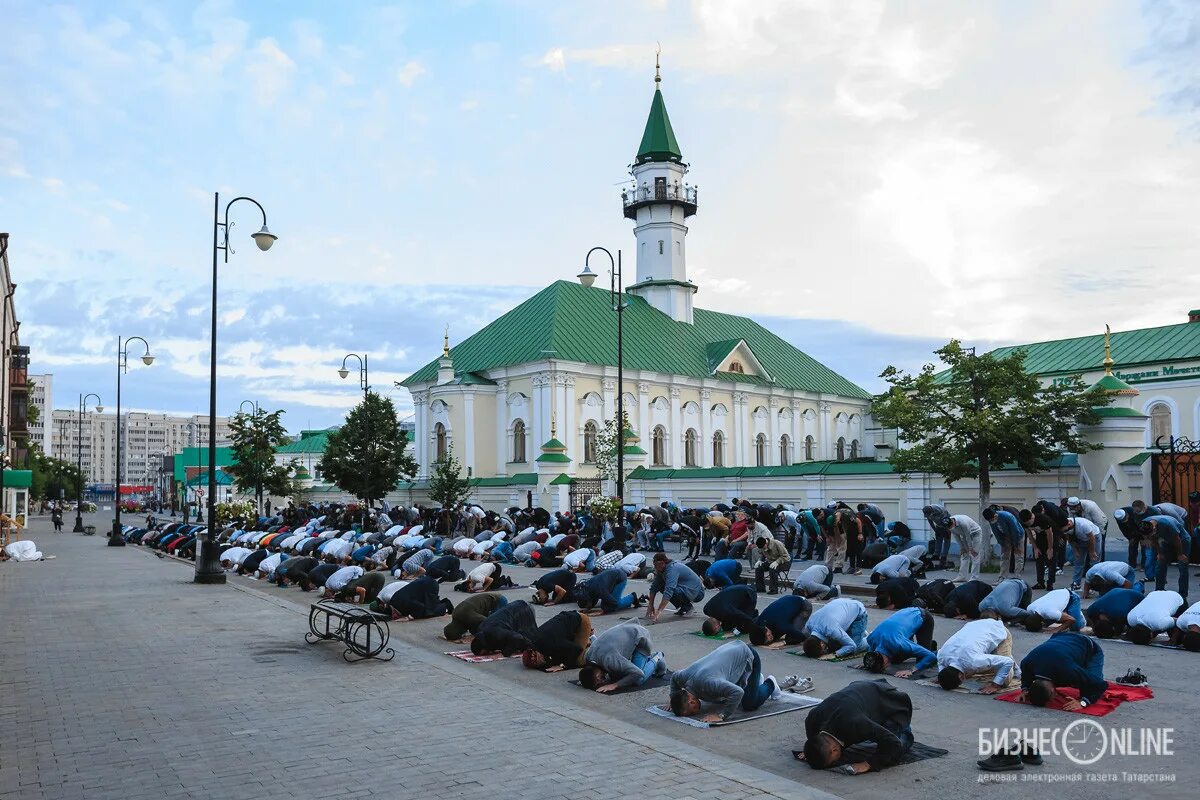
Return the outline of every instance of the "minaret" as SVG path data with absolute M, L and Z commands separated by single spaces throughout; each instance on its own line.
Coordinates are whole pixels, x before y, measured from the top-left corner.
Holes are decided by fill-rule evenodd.
M 442 385 L 452 381 L 455 375 L 448 337 L 448 324 L 444 332 L 444 344 L 442 356 L 438 359 L 438 368 L 437 385 Z
M 636 283 L 626 288 L 628 292 L 642 297 L 653 306 L 677 321 L 691 324 L 693 320 L 693 296 L 698 288 L 688 280 L 686 266 L 686 218 L 696 213 L 698 189 L 684 181 L 689 168 L 684 162 L 669 119 L 660 86 L 662 80 L 656 55 L 655 90 L 643 137 L 631 169 L 633 187 L 622 191 L 624 216 L 636 222 L 634 231 L 637 242 Z

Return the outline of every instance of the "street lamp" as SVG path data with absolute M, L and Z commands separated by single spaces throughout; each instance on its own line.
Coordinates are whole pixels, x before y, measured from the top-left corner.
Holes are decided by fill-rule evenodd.
M 116 456 L 115 513 L 112 530 L 107 544 L 111 547 L 125 546 L 125 542 L 121 534 L 121 506 L 120 489 L 122 478 L 121 393 L 121 377 L 128 369 L 128 345 L 133 341 L 140 341 L 145 347 L 145 352 L 141 358 L 142 362 L 147 366 L 151 365 L 155 358 L 150 352 L 149 346 L 145 339 L 136 336 L 123 340 L 118 336 L 118 356 L 116 426 Z
M 77 419 L 77 468 L 79 475 L 79 485 L 77 493 L 77 512 L 73 532 L 82 533 L 84 529 L 82 517 L 83 484 L 82 461 L 82 423 L 86 403 L 89 398 L 95 398 L 96 403 L 95 409 L 97 413 L 104 413 L 101 399 L 96 393 L 89 393 L 85 395 L 81 394 L 79 400 L 79 411 Z
M 617 316 L 617 424 L 617 497 L 619 501 L 617 524 L 623 526 L 624 504 L 624 474 L 625 418 L 623 396 L 623 313 L 628 304 L 624 301 L 621 253 L 619 249 L 615 259 L 610 251 L 603 247 L 597 246 L 590 249 L 585 257 L 585 265 L 577 277 L 582 286 L 590 289 L 598 276 L 589 269 L 590 257 L 598 251 L 602 252 L 610 259 L 610 299 Z
M 262 228 L 251 236 L 261 251 L 268 251 L 278 237 L 268 231 L 265 208 L 253 198 L 242 196 L 236 197 L 226 205 L 223 221 L 220 216 L 219 193 L 214 193 L 214 213 L 213 224 L 211 341 L 210 346 L 210 387 L 208 473 L 208 525 L 199 541 L 193 582 L 207 584 L 224 584 L 226 579 L 224 571 L 219 565 L 216 538 L 216 463 L 217 343 L 218 297 L 218 251 L 224 251 L 224 260 L 227 264 L 229 255 L 234 252 L 229 241 L 230 227 L 234 224 L 229 221 L 229 210 L 235 203 L 244 200 L 255 205 L 262 215 Z
M 368 419 L 367 414 L 366 401 L 369 394 L 369 383 L 368 358 L 366 354 L 361 356 L 354 353 L 348 353 L 343 359 L 341 366 L 337 371 L 341 379 L 346 379 L 350 373 L 346 366 L 348 359 L 352 357 L 358 360 L 360 367 L 359 371 L 360 385 L 364 395 L 364 419 Z M 366 495 L 370 465 L 369 461 L 364 464 L 363 487 Z M 369 498 L 363 497 L 363 527 L 366 528 L 367 511 L 366 507 L 369 502 Z
M 239 414 L 245 414 L 243 408 L 248 405 L 251 407 L 253 417 L 256 422 L 260 411 L 257 401 L 245 400 L 239 404 Z M 256 489 L 255 496 L 258 513 L 262 512 L 262 488 L 260 479 L 256 479 Z

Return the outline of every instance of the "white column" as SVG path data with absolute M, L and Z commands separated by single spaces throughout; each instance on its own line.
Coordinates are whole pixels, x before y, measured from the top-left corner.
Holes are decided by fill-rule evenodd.
M 416 419 L 415 423 L 414 440 L 415 451 L 414 456 L 419 466 L 417 473 L 417 477 L 423 477 L 427 475 L 427 462 L 425 456 L 425 442 L 427 438 L 427 412 L 426 399 L 423 393 L 413 393 L 413 399 Z
M 651 425 L 651 417 L 649 407 L 649 397 L 650 385 L 645 382 L 637 382 L 638 406 L 637 434 L 640 438 L 640 443 L 643 449 L 652 454 Z
M 576 379 L 574 375 L 563 376 L 564 384 L 564 395 L 565 425 L 563 432 L 562 441 L 567 445 L 567 453 L 572 459 L 572 467 L 582 461 L 582 449 L 581 432 L 577 426 L 578 408 L 576 396 Z M 572 468 L 569 472 L 574 473 L 576 469 Z
M 753 442 L 753 429 L 750 415 L 749 400 L 747 393 L 742 392 L 737 394 L 741 397 L 738 413 L 741 426 L 740 448 L 741 456 L 740 466 L 751 466 L 754 462 L 752 454 Z
M 710 420 L 711 392 L 707 390 L 701 390 L 699 394 L 700 398 L 699 403 L 700 408 L 699 415 L 699 443 L 698 464 L 703 467 L 713 467 L 711 433 L 712 427 Z
M 802 409 L 799 404 L 793 401 L 791 408 L 791 429 L 790 434 L 792 441 L 792 459 L 794 463 L 803 460 L 804 451 L 803 433 Z
M 615 419 L 616 411 L 616 402 L 615 395 L 616 383 L 615 379 L 605 378 L 602 382 L 603 418 L 606 421 Z
M 830 403 L 822 401 L 819 405 L 820 423 L 820 437 L 819 448 L 821 460 L 831 460 L 834 456 L 832 437 L 831 419 L 832 407 Z
M 464 429 L 459 439 L 462 443 L 463 458 L 462 463 L 464 469 L 469 469 L 473 475 L 476 470 L 475 457 L 474 402 L 475 396 L 473 391 L 466 391 L 462 396 L 463 401 Z
M 780 451 L 780 441 L 781 435 L 779 421 L 779 400 L 775 397 L 768 398 L 769 432 L 770 441 L 768 443 L 766 458 L 766 465 L 777 465 L 781 464 Z
M 731 443 L 732 462 L 731 466 L 740 467 L 747 465 L 745 441 L 748 435 L 747 430 L 748 421 L 746 417 L 746 394 L 734 391 L 733 396 Z
M 502 476 L 506 474 L 508 454 L 508 440 L 507 436 L 508 418 L 507 380 L 497 380 L 498 389 L 496 397 L 496 422 L 495 426 L 496 448 L 496 476 Z
M 671 428 L 670 435 L 671 448 L 670 455 L 670 464 L 674 467 L 678 468 L 684 465 L 683 450 L 683 436 L 681 410 L 680 391 L 679 387 L 670 387 L 669 391 L 670 413 L 670 424 Z

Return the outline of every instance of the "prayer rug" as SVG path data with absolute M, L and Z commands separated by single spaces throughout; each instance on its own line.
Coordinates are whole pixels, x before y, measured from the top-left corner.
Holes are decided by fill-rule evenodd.
M 1154 697 L 1152 690 L 1146 686 L 1129 686 L 1108 682 L 1108 687 L 1099 700 L 1089 706 L 1070 712 L 1092 716 L 1104 716 L 1115 710 L 1122 702 L 1146 700 Z M 1028 704 L 1019 698 L 1021 693 L 1020 690 L 995 696 L 996 700 L 1021 704 Z M 1070 687 L 1057 690 L 1065 695 L 1077 699 L 1079 695 L 1078 690 Z M 1045 707 L 1063 711 L 1062 702 L 1057 696 Z
M 702 631 L 692 631 L 691 635 L 697 636 L 703 638 L 715 640 L 729 640 L 743 637 L 742 633 L 727 632 L 711 635 L 706 634 Z
M 672 673 L 668 672 L 663 676 L 658 676 L 652 677 L 643 684 L 631 687 L 626 687 L 620 688 L 608 694 L 615 695 L 633 693 L 653 689 L 657 689 L 669 687 Z M 573 679 L 568 682 L 580 687 L 581 685 L 577 679 Z
M 469 650 L 463 651 L 451 651 L 445 652 L 445 654 L 465 662 L 475 664 L 507 660 L 502 654 L 490 654 L 476 655 Z M 519 654 L 506 658 L 521 658 Z
M 945 749 L 929 746 L 915 741 L 908 751 L 901 757 L 896 766 L 914 763 L 928 759 L 940 757 L 947 755 L 949 751 Z M 860 743 L 847 748 L 843 752 L 843 757 L 839 764 L 850 764 L 866 761 L 874 755 L 876 748 L 875 743 Z M 792 751 L 794 758 L 799 761 L 805 761 L 803 750 Z
M 671 712 L 669 705 L 652 705 L 645 710 L 656 716 L 697 728 L 710 728 L 726 726 L 800 710 L 818 705 L 822 700 L 811 696 L 784 691 L 779 698 L 769 700 L 758 709 L 752 712 L 737 711 L 729 718 L 721 722 L 709 723 L 700 721 L 699 717 L 678 717 Z

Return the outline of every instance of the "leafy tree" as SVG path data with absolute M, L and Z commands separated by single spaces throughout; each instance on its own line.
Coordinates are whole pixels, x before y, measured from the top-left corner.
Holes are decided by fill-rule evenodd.
M 606 422 L 603 429 L 597 433 L 595 464 L 601 478 L 616 482 L 618 474 L 618 450 L 624 443 L 618 432 L 618 428 L 615 418 Z M 629 431 L 628 420 L 628 415 L 626 414 L 624 430 Z M 626 478 L 630 470 L 626 467 Z
M 32 472 L 31 479 L 30 496 L 32 500 L 57 500 L 61 497 L 72 500 L 77 497 L 81 486 L 81 479 L 76 464 L 45 455 L 35 448 L 31 451 L 29 465 Z
M 431 500 L 441 505 L 443 509 L 452 509 L 465 501 L 478 481 L 463 476 L 461 464 L 453 455 L 453 445 L 449 445 L 444 459 L 435 462 L 433 470 L 429 477 L 428 492 Z
M 295 493 L 294 478 L 296 463 L 278 464 L 275 459 L 275 450 L 290 441 L 286 431 L 281 422 L 282 410 L 268 412 L 257 408 L 253 414 L 238 413 L 230 420 L 230 437 L 234 463 L 221 468 L 233 478 L 239 492 L 255 495 L 257 508 L 262 508 L 263 493 L 280 496 L 286 496 Z
M 367 506 L 394 490 L 398 482 L 415 474 L 418 465 L 406 451 L 407 437 L 400 427 L 392 401 L 369 391 L 364 400 L 352 409 L 342 427 L 330 433 L 319 467 L 324 477 L 344 491 L 362 499 Z
M 905 477 L 916 471 L 941 475 L 948 486 L 963 478 L 978 479 L 981 510 L 989 503 L 992 471 L 1010 463 L 1030 474 L 1042 471 L 1063 452 L 1080 453 L 1099 448 L 1079 435 L 1076 426 L 1096 424 L 1100 419 L 1094 408 L 1107 405 L 1113 398 L 1101 389 L 1087 389 L 1078 377 L 1043 387 L 1041 379 L 1025 370 L 1025 351 L 1019 350 L 999 359 L 993 354 L 977 355 L 954 339 L 935 353 L 950 370 L 939 378 L 936 366 L 927 363 L 917 375 L 909 375 L 889 365 L 880 376 L 892 387 L 874 402 L 873 416 L 882 427 L 897 428 L 903 444 L 889 459 Z

